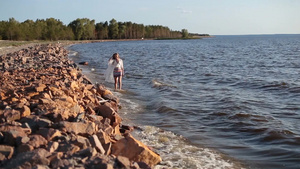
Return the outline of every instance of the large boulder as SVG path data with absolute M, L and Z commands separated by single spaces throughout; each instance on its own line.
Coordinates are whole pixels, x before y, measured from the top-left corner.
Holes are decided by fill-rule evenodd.
M 150 166 L 153 166 L 157 164 L 162 161 L 161 157 L 156 153 L 151 150 L 145 145 L 141 142 L 137 140 L 132 136 L 129 133 L 126 137 L 116 142 L 112 147 L 112 154 L 116 156 L 123 156 L 128 158 L 129 160 L 139 162 L 144 162 Z

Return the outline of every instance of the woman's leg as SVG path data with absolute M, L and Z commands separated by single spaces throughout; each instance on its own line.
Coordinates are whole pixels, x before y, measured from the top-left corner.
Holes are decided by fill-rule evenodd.
M 114 77 L 114 83 L 115 91 L 117 88 L 118 77 Z
M 121 75 L 118 79 L 119 83 L 119 88 L 121 91 L 122 85 L 122 77 Z

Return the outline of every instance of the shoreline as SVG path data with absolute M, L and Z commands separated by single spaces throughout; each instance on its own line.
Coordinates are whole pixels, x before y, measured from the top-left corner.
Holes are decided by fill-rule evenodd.
M 56 45 L 58 44 L 62 46 L 63 47 L 65 47 L 69 45 L 79 44 L 86 43 L 97 43 L 101 42 L 120 41 L 135 41 L 150 40 L 154 40 L 152 39 L 116 39 L 118 40 L 112 39 L 108 39 L 106 40 L 81 40 L 75 41 L 77 40 L 69 41 L 71 40 L 53 41 L 14 41 L 4 40 L 0 40 L 0 56 L 6 54 L 10 53 L 15 52 L 24 48 L 32 47 L 32 46 L 44 44 L 49 44 Z
M 67 55 L 68 51 L 64 47 L 77 43 L 67 43 L 46 44 L 30 44 L 4 49 L 5 53 L 0 54 L 2 63 L 0 66 L 1 81 L 0 104 L 0 115 L 1 119 L 0 132 L 0 149 L 1 167 L 19 167 L 39 165 L 46 167 L 71 167 L 78 166 L 80 168 L 105 166 L 109 168 L 143 168 L 152 167 L 161 162 L 160 156 L 151 150 L 141 142 L 135 139 L 130 133 L 134 128 L 130 126 L 126 126 L 122 124 L 122 119 L 118 113 L 118 99 L 105 86 L 92 84 L 89 79 L 85 76 L 75 63 L 71 62 Z

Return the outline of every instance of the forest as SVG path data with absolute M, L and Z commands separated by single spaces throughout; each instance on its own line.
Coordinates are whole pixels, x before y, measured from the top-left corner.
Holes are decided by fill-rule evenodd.
M 0 21 L 0 40 L 28 41 L 35 40 L 48 40 L 52 41 L 59 40 L 91 40 L 114 39 L 149 39 L 172 38 L 187 38 L 189 34 L 187 29 L 182 29 L 181 31 L 177 31 L 171 30 L 166 26 L 154 25 L 146 25 L 129 22 L 118 22 L 114 19 L 111 19 L 108 23 L 107 21 L 103 22 L 95 23 L 95 20 L 91 20 L 87 18 L 79 18 L 71 22 L 67 25 L 65 25 L 58 19 L 52 18 L 32 20 L 27 20 L 23 22 L 19 22 L 13 18 L 9 18 L 9 21 Z

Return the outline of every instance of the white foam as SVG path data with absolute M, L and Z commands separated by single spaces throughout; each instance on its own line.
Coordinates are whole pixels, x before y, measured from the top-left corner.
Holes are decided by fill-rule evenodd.
M 141 131 L 137 130 L 132 134 L 148 146 L 153 148 L 153 150 L 161 156 L 163 160 L 160 164 L 155 167 L 156 169 L 169 168 L 193 168 L 202 169 L 211 168 L 218 169 L 241 168 L 237 167 L 236 163 L 223 158 L 222 155 L 208 148 L 201 148 L 190 144 L 181 136 L 175 135 L 174 133 L 167 131 L 163 131 L 160 129 L 153 126 L 143 126 Z
M 163 87 L 164 86 L 169 87 L 176 88 L 176 86 L 166 83 L 163 82 L 156 79 L 153 79 L 152 81 L 153 87 Z
M 69 56 L 76 56 L 78 53 L 79 52 L 73 51 L 69 51 L 68 57 Z

